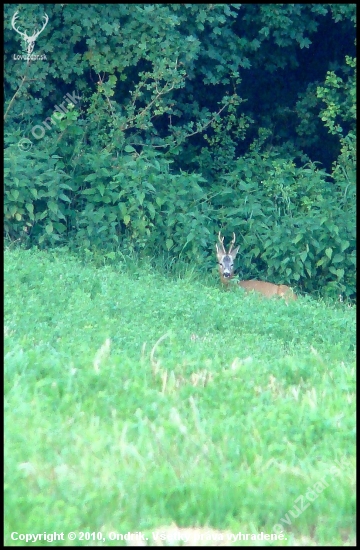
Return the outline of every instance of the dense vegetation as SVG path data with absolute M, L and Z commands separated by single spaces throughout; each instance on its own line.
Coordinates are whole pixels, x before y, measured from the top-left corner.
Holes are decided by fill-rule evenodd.
M 15 5 L 5 5 L 5 234 L 10 240 L 43 247 L 58 245 L 101 250 L 112 257 L 130 250 L 148 256 L 165 253 L 171 262 L 180 256 L 206 271 L 213 263 L 213 242 L 220 227 L 229 237 L 234 230 L 241 244 L 241 278 L 259 277 L 278 283 L 291 283 L 303 291 L 355 297 L 355 4 L 216 4 L 122 4 L 32 4 L 20 6 L 14 25 L 17 30 L 31 36 L 35 28 L 39 31 L 47 13 L 49 22 L 33 44 L 33 53 L 27 58 L 22 51 L 27 45 L 11 26 Z
M 124 260 L 116 266 L 97 267 L 64 250 L 17 250 L 5 252 L 5 545 L 24 545 L 19 534 L 64 533 L 64 542 L 35 544 L 44 546 L 120 544 L 110 539 L 110 533 L 145 532 L 151 540 L 151 532 L 175 525 L 184 528 L 209 526 L 224 533 L 283 533 L 284 539 L 275 546 L 355 545 L 355 307 L 305 298 L 288 304 L 238 292 L 221 292 L 216 285 L 187 274 L 175 279 L 150 268 L 144 258 L 142 266 Z M 91 537 L 80 541 L 81 531 Z M 77 535 L 72 543 L 68 535 L 73 532 Z

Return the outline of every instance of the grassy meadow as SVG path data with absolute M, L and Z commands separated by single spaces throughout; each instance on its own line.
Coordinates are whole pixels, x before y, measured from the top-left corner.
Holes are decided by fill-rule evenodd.
M 127 541 L 111 540 L 110 533 L 145 533 L 151 545 L 153 531 L 168 528 L 211 528 L 213 533 L 283 533 L 283 540 L 273 542 L 236 540 L 235 545 L 353 545 L 355 541 L 355 308 L 302 297 L 292 303 L 245 293 L 240 289 L 224 292 L 215 277 L 202 280 L 193 275 L 173 276 L 129 260 L 98 267 L 64 251 L 5 250 L 5 545 L 24 545 L 19 534 L 64 533 L 64 542 L 39 541 L 36 545 L 125 545 Z M 75 541 L 67 538 L 74 531 Z

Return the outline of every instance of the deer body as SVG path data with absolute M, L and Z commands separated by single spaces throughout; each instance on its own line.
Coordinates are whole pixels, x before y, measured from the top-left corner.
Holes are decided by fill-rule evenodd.
M 246 281 L 239 281 L 238 285 L 245 289 L 247 291 L 253 290 L 260 293 L 266 297 L 266 298 L 270 298 L 274 296 L 278 296 L 287 299 L 297 300 L 297 296 L 293 292 L 289 286 L 285 285 L 278 285 L 271 283 L 263 281 L 253 280 L 248 280 Z
M 228 285 L 234 274 L 234 261 L 240 247 L 233 249 L 235 242 L 235 233 L 233 233 L 233 239 L 227 252 L 223 243 L 224 237 L 221 238 L 221 232 L 219 232 L 218 239 L 220 244 L 216 244 L 216 250 L 219 267 L 220 278 L 223 285 Z M 261 293 L 264 297 L 269 298 L 276 296 L 282 297 L 286 300 L 295 300 L 298 298 L 291 289 L 291 288 L 286 285 L 278 285 L 264 281 L 254 280 L 247 280 L 245 281 L 238 281 L 238 285 L 246 290 L 247 292 L 253 290 L 256 292 Z

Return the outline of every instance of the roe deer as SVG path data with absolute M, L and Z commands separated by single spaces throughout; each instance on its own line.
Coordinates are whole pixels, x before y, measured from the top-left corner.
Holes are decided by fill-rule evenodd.
M 227 252 L 224 246 L 224 237 L 221 238 L 221 231 L 218 235 L 219 244 L 216 244 L 216 250 L 219 268 L 221 282 L 227 286 L 234 275 L 234 261 L 240 247 L 233 249 L 236 240 L 235 233 L 233 233 L 233 239 L 230 244 L 229 250 Z M 297 296 L 293 292 L 290 287 L 283 285 L 278 285 L 264 281 L 254 280 L 248 280 L 244 281 L 239 281 L 236 283 L 247 291 L 253 290 L 263 295 L 267 298 L 275 296 L 279 296 L 283 298 L 287 301 L 289 299 L 296 300 Z

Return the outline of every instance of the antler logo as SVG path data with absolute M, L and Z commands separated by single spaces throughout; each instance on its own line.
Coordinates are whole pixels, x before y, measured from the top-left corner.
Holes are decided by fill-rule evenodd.
M 45 28 L 47 24 L 49 19 L 47 14 L 46 14 L 42 17 L 46 20 L 45 21 L 42 28 L 41 28 L 37 33 L 36 28 L 34 32 L 31 36 L 28 36 L 26 32 L 22 32 L 16 28 L 15 24 L 18 16 L 18 12 L 15 12 L 12 19 L 12 27 L 23 39 L 25 43 L 25 47 L 27 48 L 27 53 L 30 54 L 33 52 L 35 42 L 38 37 Z

